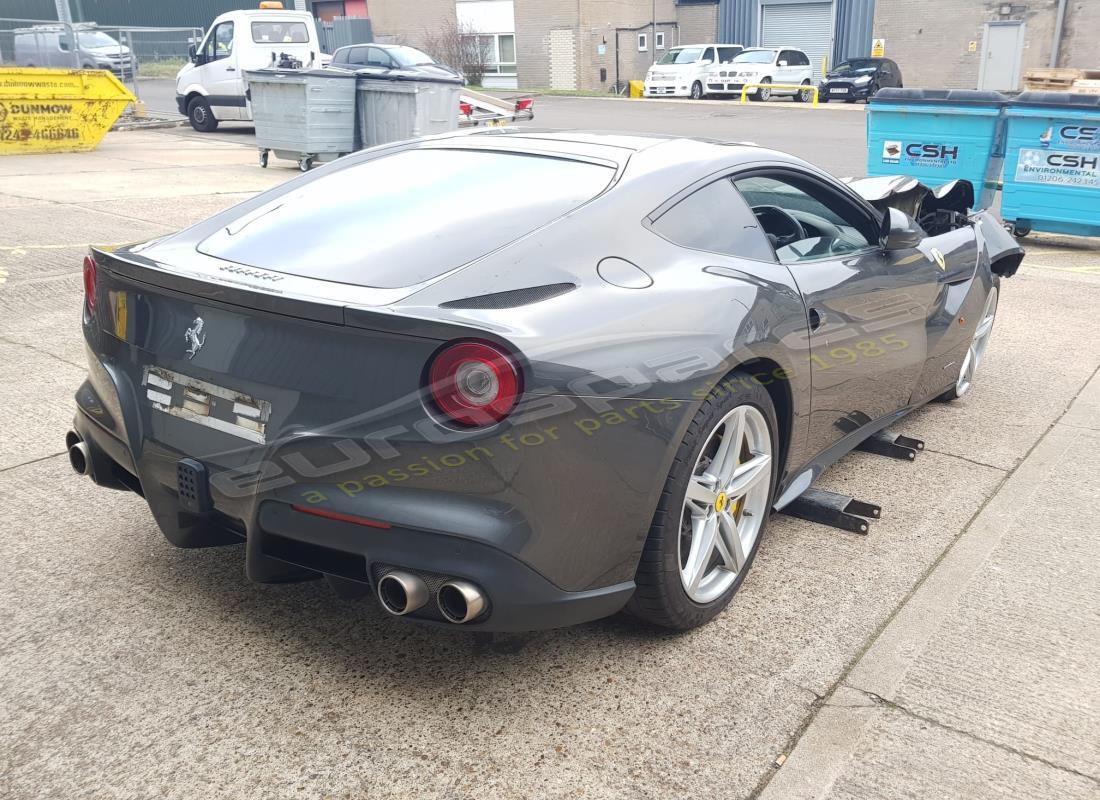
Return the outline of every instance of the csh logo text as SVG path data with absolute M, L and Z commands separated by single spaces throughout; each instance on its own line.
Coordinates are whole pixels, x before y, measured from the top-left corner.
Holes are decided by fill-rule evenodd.
M 898 141 L 885 141 L 883 149 L 882 159 L 884 163 L 900 163 L 904 160 L 907 164 L 918 164 L 940 166 L 946 166 L 950 163 L 958 161 L 961 147 L 941 144 L 917 142 L 905 143 Z
M 1081 154 L 1069 153 L 1059 153 L 1055 152 L 1048 155 L 1046 161 L 1051 167 L 1065 167 L 1079 169 L 1097 169 L 1100 165 L 1100 156 L 1086 156 Z

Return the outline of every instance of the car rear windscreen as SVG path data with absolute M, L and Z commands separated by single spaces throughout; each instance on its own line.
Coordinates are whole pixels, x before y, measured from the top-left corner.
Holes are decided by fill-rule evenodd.
M 410 287 L 468 263 L 556 219 L 600 193 L 610 183 L 615 171 L 607 166 L 568 159 L 512 153 L 454 149 L 410 149 L 374 159 L 328 174 L 279 196 L 205 239 L 197 249 L 208 255 L 249 266 L 296 275 L 377 288 Z

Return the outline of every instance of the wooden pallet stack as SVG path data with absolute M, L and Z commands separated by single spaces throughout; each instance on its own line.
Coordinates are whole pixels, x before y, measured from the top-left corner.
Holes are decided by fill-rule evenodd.
M 1024 88 L 1030 91 L 1068 92 L 1090 94 L 1100 94 L 1100 70 L 1086 70 L 1074 68 L 1034 68 L 1026 71 L 1024 77 Z

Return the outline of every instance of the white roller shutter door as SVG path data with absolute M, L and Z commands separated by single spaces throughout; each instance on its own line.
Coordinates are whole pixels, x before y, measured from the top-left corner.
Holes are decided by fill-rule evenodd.
M 768 5 L 763 6 L 762 46 L 775 48 L 790 47 L 803 50 L 809 58 L 815 81 L 821 77 L 822 57 L 829 56 L 831 65 L 833 6 L 831 2 L 799 3 Z

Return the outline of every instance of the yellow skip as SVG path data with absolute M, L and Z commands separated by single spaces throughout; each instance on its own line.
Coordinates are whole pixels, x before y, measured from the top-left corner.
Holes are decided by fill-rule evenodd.
M 0 67 L 0 155 L 82 151 L 94 149 L 128 104 L 136 99 L 114 75 L 106 71 Z

